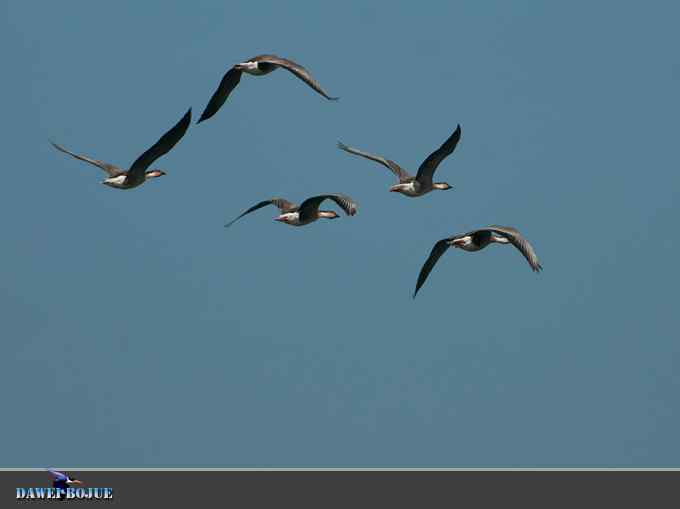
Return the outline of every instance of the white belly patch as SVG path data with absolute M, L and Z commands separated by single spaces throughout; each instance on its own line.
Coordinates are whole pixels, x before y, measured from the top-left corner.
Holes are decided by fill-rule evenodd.
M 117 176 L 108 178 L 101 182 L 103 183 L 110 186 L 115 187 L 123 187 L 126 177 L 125 175 L 119 175 Z

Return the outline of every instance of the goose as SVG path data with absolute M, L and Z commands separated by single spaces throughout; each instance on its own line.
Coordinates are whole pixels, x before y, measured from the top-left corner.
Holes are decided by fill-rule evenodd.
M 318 93 L 328 100 L 335 101 L 340 98 L 329 96 L 318 83 L 304 67 L 291 60 L 272 55 L 258 55 L 234 66 L 225 74 L 218 87 L 211 98 L 197 123 L 199 123 L 212 117 L 222 106 L 230 94 L 239 83 L 243 72 L 257 76 L 266 75 L 279 68 L 283 68 L 295 75 Z
M 449 237 L 441 240 L 436 243 L 420 271 L 413 297 L 414 298 L 426 280 L 429 274 L 439 259 L 450 246 L 472 252 L 481 250 L 492 243 L 511 244 L 521 252 L 534 272 L 539 272 L 543 267 L 539 262 L 536 254 L 530 243 L 515 228 L 493 225 L 488 227 Z
M 369 159 L 385 166 L 399 179 L 399 183 L 389 188 L 389 192 L 398 192 L 409 197 L 420 197 L 435 189 L 440 190 L 450 190 L 452 186 L 444 182 L 433 182 L 433 175 L 440 163 L 453 152 L 460 139 L 461 133 L 461 128 L 459 124 L 456 129 L 446 141 L 421 164 L 415 177 L 411 175 L 392 160 L 370 154 L 348 146 L 338 141 L 338 148 L 349 153 Z
M 53 477 L 53 487 L 56 488 L 65 489 L 71 486 L 75 485 L 79 485 L 83 484 L 80 480 L 74 479 L 63 473 L 53 469 L 48 469 L 49 474 Z
M 281 214 L 273 219 L 292 226 L 303 226 L 313 222 L 321 218 L 334 219 L 340 217 L 336 212 L 332 211 L 319 210 L 319 206 L 324 200 L 329 199 L 333 201 L 342 208 L 347 215 L 352 216 L 356 214 L 357 209 L 357 205 L 350 197 L 340 194 L 326 194 L 308 198 L 299 206 L 289 201 L 282 198 L 273 198 L 261 202 L 253 206 L 225 225 L 227 228 L 244 216 L 261 208 L 269 205 L 273 205 L 280 209 Z
M 191 107 L 178 123 L 163 135 L 157 142 L 134 161 L 130 169 L 126 171 L 114 165 L 82 155 L 71 152 L 62 146 L 52 141 L 49 141 L 56 149 L 82 161 L 86 162 L 98 167 L 109 175 L 101 183 L 117 189 L 131 189 L 139 186 L 148 180 L 166 175 L 165 171 L 157 169 L 148 170 L 149 166 L 156 160 L 171 150 L 185 134 L 191 122 Z

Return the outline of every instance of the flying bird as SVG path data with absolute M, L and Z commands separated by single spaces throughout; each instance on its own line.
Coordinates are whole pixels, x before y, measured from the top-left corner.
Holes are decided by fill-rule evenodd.
M 244 62 L 234 65 L 224 76 L 197 123 L 199 123 L 212 117 L 222 106 L 230 94 L 239 83 L 243 72 L 257 76 L 268 74 L 279 68 L 283 68 L 292 73 L 325 98 L 334 101 L 340 98 L 332 97 L 327 94 L 318 83 L 304 67 L 290 60 L 273 55 L 258 55 Z
M 235 222 L 244 216 L 259 209 L 269 205 L 273 205 L 280 209 L 281 214 L 273 219 L 292 226 L 303 226 L 313 222 L 321 218 L 334 219 L 340 217 L 335 211 L 318 210 L 321 203 L 327 199 L 334 201 L 347 215 L 352 216 L 356 214 L 357 209 L 357 205 L 350 197 L 340 194 L 326 194 L 308 198 L 299 206 L 284 199 L 280 198 L 274 198 L 263 201 L 253 206 L 225 225 L 225 227 L 229 227 Z
M 84 483 L 76 479 L 71 478 L 67 475 L 61 472 L 52 469 L 48 469 L 49 474 L 53 477 L 53 487 L 56 488 L 66 489 L 67 488 L 74 485 L 80 485 Z
M 398 178 L 399 183 L 389 188 L 390 192 L 398 192 L 409 197 L 417 197 L 425 195 L 434 189 L 441 190 L 447 190 L 453 187 L 446 182 L 433 182 L 434 173 L 441 162 L 454 151 L 460 139 L 461 133 L 461 128 L 459 124 L 456 129 L 446 141 L 421 164 L 415 177 L 411 175 L 394 161 L 378 156 L 367 153 L 338 142 L 338 148 L 355 155 L 361 156 L 381 164 L 390 170 Z
M 488 227 L 453 236 L 439 241 L 435 244 L 428 258 L 421 269 L 413 296 L 413 299 L 425 282 L 429 274 L 439 259 L 451 246 L 471 252 L 478 251 L 492 243 L 511 244 L 519 250 L 526 259 L 533 271 L 539 272 L 542 267 L 532 246 L 515 228 L 493 225 Z
M 171 150 L 185 134 L 191 122 L 191 107 L 178 123 L 162 136 L 157 142 L 134 161 L 130 169 L 126 171 L 114 165 L 82 155 L 71 152 L 62 146 L 50 141 L 56 149 L 82 161 L 86 162 L 98 167 L 108 175 L 101 183 L 117 189 L 131 189 L 139 186 L 146 181 L 166 174 L 163 170 L 155 169 L 151 170 L 147 169 L 159 158 Z

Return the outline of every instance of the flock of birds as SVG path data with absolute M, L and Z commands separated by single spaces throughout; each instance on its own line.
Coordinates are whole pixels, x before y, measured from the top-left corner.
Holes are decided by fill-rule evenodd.
M 75 158 L 98 167 L 108 175 L 101 183 L 117 189 L 130 189 L 138 187 L 148 180 L 165 175 L 161 169 L 149 169 L 156 160 L 170 151 L 184 136 L 191 122 L 191 107 L 183 117 L 150 148 L 137 158 L 127 170 L 99 160 L 71 152 L 62 146 L 51 142 L 55 148 Z M 538 272 L 542 267 L 531 244 L 515 228 L 503 226 L 490 226 L 443 239 L 436 242 L 420 271 L 413 296 L 417 294 L 440 257 L 450 246 L 470 252 L 478 251 L 493 243 L 510 244 L 517 248 L 526 259 L 533 271 Z M 351 154 L 363 157 L 383 165 L 393 173 L 399 181 L 388 190 L 410 197 L 421 197 L 434 190 L 448 190 L 453 187 L 446 182 L 433 182 L 434 173 L 445 158 L 453 152 L 461 138 L 461 128 L 459 124 L 448 139 L 421 164 L 415 176 L 411 175 L 394 161 L 338 143 L 338 148 Z M 203 122 L 216 114 L 239 83 L 243 73 L 257 76 L 268 74 L 279 68 L 289 71 L 326 99 L 334 101 L 339 98 L 329 96 L 304 67 L 290 60 L 273 55 L 260 55 L 235 65 L 227 71 L 211 98 L 197 123 Z M 307 198 L 299 206 L 283 198 L 273 198 L 259 202 L 245 211 L 225 226 L 229 226 L 244 216 L 268 205 L 275 205 L 281 212 L 274 220 L 293 226 L 304 226 L 322 218 L 333 219 L 340 217 L 335 211 L 320 210 L 321 204 L 327 200 L 333 201 L 349 216 L 356 215 L 357 205 L 349 196 L 342 194 L 324 194 Z

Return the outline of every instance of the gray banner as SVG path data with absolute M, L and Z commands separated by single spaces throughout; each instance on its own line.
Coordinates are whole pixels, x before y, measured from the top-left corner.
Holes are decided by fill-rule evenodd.
M 250 471 L 136 471 L 66 470 L 67 475 L 83 482 L 82 488 L 113 488 L 112 500 L 33 500 L 16 498 L 17 488 L 51 487 L 51 477 L 45 471 L 0 471 L 0 508 L 50 504 L 75 504 L 80 507 L 91 506 L 124 508 L 141 507 L 312 507 L 316 508 L 395 507 L 419 508 L 424 507 L 540 507 L 544 508 L 567 507 L 629 507 L 650 508 L 679 506 L 680 471 L 332 471 L 294 471 L 290 470 Z

